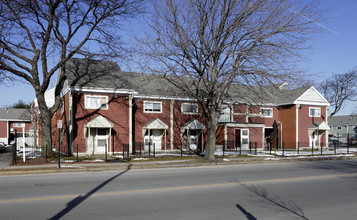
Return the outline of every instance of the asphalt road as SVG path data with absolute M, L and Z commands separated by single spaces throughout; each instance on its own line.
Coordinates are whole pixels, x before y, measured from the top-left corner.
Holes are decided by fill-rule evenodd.
M 357 213 L 357 160 L 334 160 L 332 161 L 311 161 L 297 162 L 263 163 L 239 165 L 186 168 L 175 168 L 140 170 L 129 169 L 117 172 L 93 172 L 0 176 L 0 219 L 146 219 L 223 219 L 246 219 L 250 220 L 259 219 L 356 219 Z
M 0 151 L 0 169 L 1 169 L 6 166 L 9 166 L 11 161 L 11 156 L 12 150 L 9 146 L 9 148 L 7 148 L 3 151 Z

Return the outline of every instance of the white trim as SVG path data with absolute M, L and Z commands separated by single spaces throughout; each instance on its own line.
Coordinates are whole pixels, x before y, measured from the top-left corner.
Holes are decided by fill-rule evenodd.
M 226 126 L 229 127 L 233 127 L 248 128 L 257 128 L 261 127 L 263 128 L 266 126 L 263 124 L 253 124 L 237 123 L 232 122 L 230 123 L 222 123 Z
M 321 117 L 321 108 L 319 107 L 309 107 L 309 117 L 315 117 L 313 118 Z M 311 115 L 311 109 L 319 109 L 319 115 Z
M 144 101 L 143 104 L 143 112 L 146 113 L 162 113 L 162 102 L 158 101 Z M 146 103 L 153 103 L 151 104 L 157 103 L 155 104 L 159 103 L 160 105 L 160 111 L 148 111 L 144 110 L 146 109 L 145 107 Z
M 156 96 L 140 95 L 134 95 L 134 98 L 142 99 L 157 100 L 167 100 L 182 101 L 186 101 L 197 102 L 197 100 L 193 98 L 190 98 L 186 97 L 188 98 L 174 97 L 170 97 Z
M 85 95 L 84 103 L 85 105 L 85 109 L 96 109 L 94 110 L 99 109 L 107 110 L 109 109 L 108 96 L 106 95 Z M 106 98 L 106 107 L 102 107 L 102 104 L 99 108 L 97 107 L 88 107 L 87 104 L 87 98 L 90 97 L 97 97 L 102 98 L 102 97 Z
M 70 90 L 74 92 L 82 92 L 97 93 L 114 94 L 140 94 L 134 90 L 120 89 L 112 89 L 100 88 L 82 87 L 78 88 L 74 87 L 70 87 Z

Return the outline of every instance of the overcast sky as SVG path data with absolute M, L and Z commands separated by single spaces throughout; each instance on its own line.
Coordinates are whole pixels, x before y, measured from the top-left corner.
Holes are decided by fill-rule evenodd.
M 315 34 L 314 38 L 311 42 L 313 48 L 306 52 L 306 62 L 299 64 L 313 80 L 320 80 L 328 77 L 332 73 L 343 73 L 357 67 L 357 1 L 353 0 L 321 0 L 321 7 L 325 9 L 330 9 L 327 20 L 317 24 L 325 30 L 325 32 L 321 34 Z M 12 105 L 21 99 L 26 102 L 30 102 L 35 98 L 35 94 L 31 86 L 17 82 L 14 83 L 16 84 L 0 85 L 0 107 L 5 107 L 5 105 Z M 353 110 L 357 110 L 357 104 L 350 104 L 339 112 L 338 115 L 351 114 Z

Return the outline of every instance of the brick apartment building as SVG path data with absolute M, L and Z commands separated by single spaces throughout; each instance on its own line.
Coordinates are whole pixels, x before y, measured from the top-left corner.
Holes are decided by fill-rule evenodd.
M 80 59 L 73 59 L 67 66 L 67 79 L 62 94 L 62 102 L 61 107 L 53 117 L 53 141 L 58 140 L 58 130 L 56 126 L 58 121 L 63 122 L 61 137 L 64 146 L 72 153 L 76 151 L 74 147 L 78 145 L 78 152 L 84 154 L 100 154 L 104 152 L 115 153 L 122 151 L 123 144 L 128 144 L 131 152 L 136 144 L 141 143 L 143 148 L 147 148 L 149 144 L 154 145 L 156 151 L 175 151 L 181 148 L 195 150 L 204 149 L 206 142 L 206 127 L 202 107 L 193 99 L 171 85 L 164 79 L 157 75 L 128 72 L 122 72 L 116 63 L 101 61 L 91 61 Z M 285 148 L 297 148 L 326 147 L 328 143 L 328 132 L 329 128 L 326 123 L 329 104 L 314 87 L 310 87 L 288 90 L 285 83 L 281 85 L 263 88 L 233 85 L 230 94 L 244 94 L 244 98 L 239 96 L 226 102 L 220 117 L 219 128 L 217 132 L 217 146 L 224 146 L 228 148 L 240 147 L 247 150 L 250 142 L 256 144 L 258 149 L 266 148 L 269 142 L 281 147 L 284 142 Z M 51 97 L 52 89 L 46 97 Z

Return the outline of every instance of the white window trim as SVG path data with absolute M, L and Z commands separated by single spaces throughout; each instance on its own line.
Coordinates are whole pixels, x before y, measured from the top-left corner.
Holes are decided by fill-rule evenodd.
M 85 95 L 85 101 L 84 99 L 85 105 L 85 109 L 99 109 L 108 110 L 109 106 L 108 100 L 108 96 L 94 95 Z M 87 106 L 87 98 L 89 97 L 101 97 L 99 98 L 105 97 L 106 99 L 106 107 L 102 107 L 102 106 L 98 108 L 95 108 Z
M 182 114 L 186 114 L 197 115 L 198 113 L 198 108 L 198 104 L 194 103 L 182 103 L 181 106 L 181 112 Z M 195 105 L 197 108 L 196 107 L 197 111 L 197 112 L 184 112 L 184 108 L 182 107 L 185 105 Z
M 233 111 L 231 107 L 229 106 L 223 106 L 222 110 L 219 117 L 219 122 L 233 122 Z M 221 116 L 224 115 L 224 118 L 228 116 L 229 118 L 229 120 L 228 121 L 224 120 L 221 120 Z M 226 112 L 222 113 L 223 109 L 224 111 L 225 109 L 229 109 L 229 112 Z
M 273 112 L 273 108 L 268 108 L 264 107 L 266 108 L 260 108 L 260 114 L 262 118 L 273 118 L 274 113 Z M 266 116 L 262 114 L 262 110 L 264 110 L 267 109 L 271 110 L 271 114 L 272 115 Z
M 162 102 L 154 101 L 144 101 L 143 110 L 144 113 L 162 113 Z M 159 112 L 157 111 L 146 111 L 145 108 L 146 103 L 159 103 L 160 105 L 160 111 Z
M 14 128 L 25 128 L 26 125 L 25 122 L 14 122 L 13 125 Z
M 321 117 L 321 108 L 317 107 L 309 107 L 309 117 Z M 319 115 L 311 115 L 311 109 L 319 109 Z

